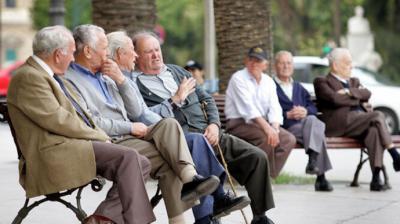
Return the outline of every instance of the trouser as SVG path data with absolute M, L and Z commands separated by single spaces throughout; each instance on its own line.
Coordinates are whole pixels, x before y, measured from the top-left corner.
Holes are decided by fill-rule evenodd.
M 371 168 L 382 167 L 383 163 L 383 153 L 385 148 L 392 143 L 391 136 L 387 129 L 383 113 L 377 111 L 371 112 L 355 111 L 351 111 L 347 117 L 347 125 L 344 136 L 353 137 L 362 140 L 368 151 Z
M 307 153 L 310 149 L 318 154 L 317 159 L 317 166 L 319 170 L 319 175 L 323 174 L 327 171 L 331 169 L 332 167 L 327 151 L 327 147 L 325 134 L 325 124 L 313 115 L 309 115 L 302 119 L 301 122 L 295 124 L 286 129 L 290 132 L 295 136 L 297 141 L 303 145 Z
M 188 148 L 183 131 L 175 119 L 167 118 L 162 120 L 152 127 L 150 132 L 143 139 L 139 139 L 132 136 L 126 136 L 123 138 L 115 141 L 115 143 L 136 149 L 140 154 L 146 157 L 150 160 L 152 168 L 150 173 L 151 177 L 158 180 L 163 197 L 169 219 L 181 214 L 186 210 L 194 206 L 195 202 L 183 202 L 181 199 L 181 190 L 183 184 L 180 177 L 183 170 L 189 166 L 193 168 L 193 161 Z
M 278 146 L 274 148 L 268 144 L 267 137 L 263 130 L 257 124 L 253 123 L 246 123 L 243 119 L 232 119 L 227 122 L 226 128 L 227 132 L 240 138 L 260 148 L 268 154 L 269 163 L 270 167 L 270 174 L 272 178 L 276 178 L 279 174 L 283 167 L 292 149 L 295 147 L 296 141 L 295 137 L 290 133 L 284 129 L 280 127 L 279 138 L 280 142 Z
M 221 133 L 219 143 L 225 159 L 227 163 L 230 174 L 242 185 L 244 185 L 248 193 L 248 195 L 251 200 L 252 213 L 256 215 L 261 214 L 275 206 L 271 186 L 271 180 L 270 182 L 268 159 L 267 154 L 257 147 L 243 140 L 229 134 Z
M 145 179 L 148 178 L 151 168 L 149 160 L 139 154 L 134 150 L 114 144 L 98 142 L 93 142 L 93 146 L 95 157 L 97 174 L 113 182 L 113 184 L 107 195 L 106 199 L 99 205 L 95 213 L 109 218 L 118 224 L 144 224 L 153 222 L 155 219 L 147 194 L 145 187 Z
M 192 208 L 195 219 L 196 221 L 206 216 L 209 216 L 213 214 L 213 207 L 214 199 L 219 197 L 224 194 L 223 185 L 225 180 L 226 174 L 222 166 L 217 159 L 214 153 L 213 149 L 209 144 L 205 137 L 199 133 L 187 133 L 186 138 L 196 169 L 197 173 L 201 175 L 206 177 L 212 175 L 214 175 L 220 178 L 220 184 L 216 191 L 211 195 L 205 196 L 200 198 L 200 204 Z

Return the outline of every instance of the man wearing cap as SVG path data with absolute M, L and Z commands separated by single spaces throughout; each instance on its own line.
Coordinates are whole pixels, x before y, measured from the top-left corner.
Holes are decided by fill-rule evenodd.
M 271 171 L 270 175 L 274 178 L 278 176 L 296 142 L 295 138 L 292 134 L 280 127 L 283 122 L 282 110 L 276 92 L 276 86 L 271 77 L 263 73 L 268 67 L 267 54 L 261 47 L 257 46 L 250 49 L 245 60 L 245 68 L 241 69 L 233 74 L 229 82 L 226 94 L 225 112 L 227 119 L 226 131 L 255 145 L 264 150 L 268 155 Z
M 244 185 L 251 200 L 251 207 L 253 214 L 252 224 L 269 224 L 274 223 L 264 214 L 270 209 L 274 207 L 274 203 L 269 175 L 269 168 L 267 156 L 262 150 L 234 136 L 224 133 L 220 129 L 220 122 L 217 108 L 212 97 L 199 87 L 191 84 L 193 79 L 189 72 L 176 65 L 164 64 L 159 40 L 154 34 L 148 31 L 144 31 L 134 35 L 132 39 L 138 56 L 137 63 L 138 70 L 130 78 L 136 82 L 145 101 L 148 106 L 164 105 L 172 109 L 173 114 L 162 113 L 161 116 L 174 116 L 180 123 L 184 131 L 191 132 L 203 133 L 209 142 L 216 149 L 220 146 L 231 174 L 241 185 Z M 216 150 L 217 157 L 219 155 L 218 149 Z M 203 103 L 207 104 L 203 107 Z
M 193 60 L 189 60 L 184 67 L 186 70 L 190 72 L 196 81 L 196 83 L 200 88 L 204 89 L 207 93 L 212 94 L 218 94 L 218 80 L 216 79 L 210 80 L 212 79 L 206 80 L 204 78 L 204 72 L 202 64 L 198 62 Z

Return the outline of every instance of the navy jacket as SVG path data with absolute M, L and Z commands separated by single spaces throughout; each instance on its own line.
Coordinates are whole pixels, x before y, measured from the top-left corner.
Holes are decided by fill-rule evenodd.
M 278 83 L 276 83 L 277 87 L 277 93 L 279 100 L 279 102 L 282 108 L 284 120 L 283 128 L 288 128 L 297 123 L 301 121 L 299 120 L 287 119 L 286 114 L 289 111 L 296 105 L 297 106 L 302 106 L 306 108 L 308 113 L 308 115 L 317 115 L 317 109 L 311 99 L 311 97 L 308 92 L 300 83 L 294 81 L 293 86 L 292 100 L 289 99 L 282 89 Z

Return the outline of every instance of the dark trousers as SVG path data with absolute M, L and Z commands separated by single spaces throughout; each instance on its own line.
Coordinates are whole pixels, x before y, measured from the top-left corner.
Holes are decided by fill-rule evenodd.
M 348 115 L 347 120 L 347 124 L 346 130 L 344 136 L 353 137 L 362 140 L 366 147 L 368 151 L 369 157 L 369 161 L 372 168 L 377 167 L 382 167 L 383 163 L 383 153 L 385 148 L 392 143 L 391 136 L 387 129 L 383 113 L 375 111 L 373 112 L 351 111 Z
M 113 182 L 113 184 L 107 195 L 106 199 L 99 205 L 95 213 L 109 218 L 118 224 L 144 224 L 153 222 L 155 219 L 147 194 L 145 187 L 145 181 L 149 176 L 151 168 L 149 160 L 143 156 L 139 155 L 136 151 L 123 146 L 109 143 L 93 142 L 93 146 L 95 157 L 97 174 Z
M 271 186 L 271 181 L 270 181 L 268 160 L 267 155 L 259 148 L 237 137 L 224 133 L 220 134 L 220 145 L 227 163 L 230 174 L 242 185 L 244 185 L 248 193 L 248 195 L 251 200 L 251 206 L 253 214 L 261 214 L 270 209 L 275 207 Z

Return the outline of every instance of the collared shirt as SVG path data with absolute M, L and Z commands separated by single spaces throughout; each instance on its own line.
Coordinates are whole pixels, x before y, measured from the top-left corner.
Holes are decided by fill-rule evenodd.
M 35 55 L 32 55 L 32 57 L 46 72 L 50 77 L 53 77 L 54 73 L 50 67 L 41 59 Z
M 245 67 L 244 69 L 240 70 L 233 74 L 227 88 L 226 97 L 225 112 L 227 119 L 243 118 L 248 123 L 253 119 L 259 117 L 265 118 L 270 123 L 277 123 L 282 124 L 283 122 L 282 110 L 276 92 L 276 85 L 272 78 L 265 74 L 262 74 L 259 85 L 255 79 Z
M 274 80 L 278 83 L 285 94 L 292 102 L 293 98 L 293 95 L 292 97 L 293 91 L 293 80 L 294 79 L 290 78 L 289 82 L 284 82 L 281 80 L 276 76 L 274 76 Z
M 99 93 L 101 93 L 106 100 L 108 104 L 114 105 L 114 102 L 111 95 L 110 94 L 105 81 L 103 78 L 101 73 L 99 72 L 95 74 L 94 74 L 86 68 L 76 63 L 71 63 L 70 67 L 75 71 L 77 71 L 77 74 L 83 76 L 97 89 Z
M 173 77 L 171 72 L 168 70 L 167 66 L 164 65 L 164 66 L 161 71 L 160 74 L 154 75 L 147 75 L 142 73 L 136 77 L 146 86 L 151 86 L 154 93 L 164 99 L 168 99 L 172 96 L 174 96 L 178 89 L 178 85 Z
M 347 84 L 348 84 L 348 80 L 344 79 L 337 75 L 333 73 L 331 73 L 333 76 L 341 82 Z

